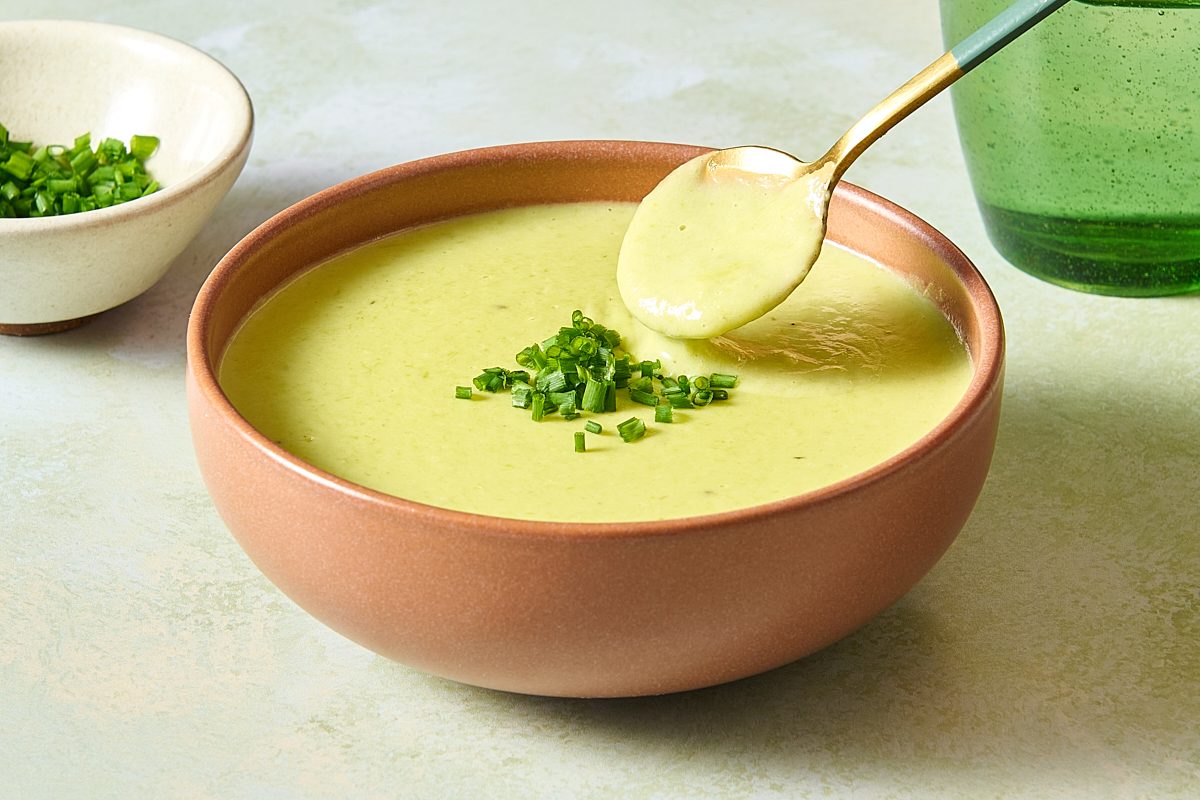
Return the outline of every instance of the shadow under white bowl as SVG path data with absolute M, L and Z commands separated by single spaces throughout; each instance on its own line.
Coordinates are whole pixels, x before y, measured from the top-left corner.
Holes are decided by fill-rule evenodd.
M 108 208 L 65 216 L 0 221 L 0 333 L 38 333 L 64 329 L 140 295 L 161 278 L 200 229 L 237 178 L 249 154 L 253 125 L 252 104 L 243 86 L 229 70 L 207 54 L 168 37 L 134 29 L 100 23 L 49 20 L 0 23 L 0 120 L 13 139 L 70 146 L 75 136 L 90 131 L 93 147 L 107 136 L 128 142 L 132 134 L 156 135 L 162 142 L 146 167 L 164 188 L 149 196 Z

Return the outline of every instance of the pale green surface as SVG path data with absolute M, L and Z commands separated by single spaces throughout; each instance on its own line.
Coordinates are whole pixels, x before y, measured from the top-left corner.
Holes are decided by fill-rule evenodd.
M 40 3 L 38 14 L 116 20 L 180 37 L 215 54 L 245 80 L 260 116 L 249 168 L 205 230 L 153 291 L 78 332 L 39 340 L 0 339 L 0 795 L 7 797 L 319 798 L 328 796 L 410 798 L 1196 797 L 1200 792 L 1200 655 L 1200 357 L 1196 342 L 1200 297 L 1132 301 L 1076 294 L 1044 285 L 1004 264 L 987 243 L 971 201 L 946 97 L 907 120 L 859 161 L 848 176 L 918 212 L 952 237 L 984 270 L 1006 313 L 1010 346 L 1006 404 L 994 466 L 976 512 L 947 556 L 906 598 L 858 634 L 799 664 L 726 687 L 661 699 L 609 702 L 557 701 L 501 695 L 428 678 L 349 644 L 294 607 L 251 566 L 215 515 L 193 463 L 183 404 L 183 328 L 192 297 L 214 261 L 248 229 L 282 206 L 330 183 L 396 161 L 475 145 L 555 137 L 651 138 L 729 145 L 763 141 L 811 158 L 892 87 L 941 52 L 933 0 L 834 3 L 760 3 L 724 22 L 718 5 L 610 2 L 568 12 L 566 5 L 458 6 L 453 13 L 407 3 L 339 3 L 330 12 L 246 2 L 192 4 L 106 1 L 92 4 Z M 24 12 L 6 0 L 0 18 Z

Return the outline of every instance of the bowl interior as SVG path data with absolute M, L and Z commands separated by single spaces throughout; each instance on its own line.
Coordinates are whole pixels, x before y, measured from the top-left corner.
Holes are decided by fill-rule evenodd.
M 677 145 L 631 142 L 551 142 L 474 150 L 398 165 L 330 188 L 277 215 L 243 240 L 220 263 L 197 298 L 189 334 L 189 358 L 200 386 L 269 457 L 290 463 L 293 469 L 357 492 L 361 488 L 319 470 L 279 448 L 241 418 L 217 386 L 216 374 L 222 353 L 240 323 L 256 304 L 295 274 L 335 254 L 402 229 L 473 212 L 523 205 L 598 200 L 639 201 L 669 170 L 706 149 Z M 964 255 L 938 232 L 908 212 L 860 188 L 844 183 L 837 191 L 831 208 L 829 238 L 896 271 L 932 299 L 955 325 L 971 353 L 975 372 L 956 410 L 920 442 L 877 467 L 829 487 L 829 491 L 842 491 L 894 468 L 919 449 L 928 448 L 998 384 L 1004 340 L 999 313 L 989 289 Z M 381 502 L 405 504 L 409 501 L 378 494 Z
M 107 136 L 127 141 L 133 134 L 156 135 L 162 142 L 147 167 L 166 188 L 177 184 L 233 150 L 248 130 L 250 104 L 238 80 L 214 59 L 195 49 L 167 37 L 118 26 L 70 21 L 0 22 L 0 121 L 15 140 L 31 140 L 39 144 L 72 144 L 74 136 L 90 131 L 94 146 Z
M 214 371 L 234 330 L 255 305 L 296 274 L 336 254 L 403 229 L 461 215 L 521 205 L 605 200 L 637 202 L 672 168 L 708 148 L 656 143 L 583 141 L 505 146 L 449 154 L 380 170 L 323 191 L 278 214 L 242 241 L 218 266 L 197 300 L 195 330 L 202 334 L 205 366 Z M 994 368 L 1001 355 L 1003 334 L 996 301 L 979 273 L 950 241 L 911 213 L 861 188 L 842 181 L 831 202 L 827 238 L 881 264 L 905 278 L 930 297 L 955 326 L 971 354 L 978 378 Z

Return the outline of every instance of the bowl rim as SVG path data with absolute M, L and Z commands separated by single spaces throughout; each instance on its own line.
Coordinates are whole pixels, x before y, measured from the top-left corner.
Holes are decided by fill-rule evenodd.
M 409 178 L 463 166 L 518 160 L 562 158 L 569 151 L 573 158 L 611 158 L 614 146 L 677 151 L 682 156 L 712 149 L 690 145 L 626 140 L 558 140 L 501 145 L 457 151 L 405 162 L 351 178 L 314 194 L 275 214 L 250 232 L 220 260 L 197 293 L 187 329 L 187 375 L 202 399 L 245 441 L 278 467 L 338 495 L 414 521 L 427 520 L 442 529 L 464 529 L 501 538 L 618 539 L 672 536 L 735 524 L 753 524 L 767 517 L 826 505 L 890 477 L 913 461 L 922 460 L 946 446 L 967 423 L 985 413 L 994 393 L 1002 391 L 1005 338 L 999 307 L 992 291 L 975 266 L 957 246 L 922 219 L 885 198 L 842 180 L 836 190 L 902 227 L 949 264 L 970 297 L 981 335 L 978 358 L 972 358 L 973 376 L 959 401 L 933 428 L 903 450 L 865 470 L 817 489 L 766 503 L 711 514 L 628 522 L 570 522 L 513 518 L 450 509 L 381 492 L 326 472 L 283 449 L 259 431 L 234 408 L 217 381 L 207 335 L 215 304 L 245 260 L 289 226 L 317 214 L 328 204 Z
M 232 99 L 236 113 L 235 122 L 237 129 L 234 134 L 215 156 L 178 182 L 161 187 L 158 191 L 130 202 L 73 214 L 31 218 L 0 218 L 0 234 L 45 235 L 58 231 L 79 230 L 110 225 L 126 219 L 151 213 L 179 202 L 199 188 L 214 181 L 246 152 L 252 139 L 255 118 L 252 100 L 240 79 L 220 61 L 204 51 L 173 37 L 137 28 L 109 23 L 67 19 L 35 19 L 31 20 L 0 21 L 0 33 L 58 29 L 62 26 L 122 40 L 134 39 L 163 46 L 185 58 L 208 63 L 216 67 L 222 95 Z

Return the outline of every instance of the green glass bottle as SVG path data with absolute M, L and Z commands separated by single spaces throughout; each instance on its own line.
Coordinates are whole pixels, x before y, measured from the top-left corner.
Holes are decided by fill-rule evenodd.
M 955 113 L 972 183 L 991 240 L 1006 259 L 1026 272 L 1056 284 L 1090 292 L 1131 296 L 1167 295 L 1200 290 L 1200 0 L 1075 0 L 957 83 L 953 89 Z M 1010 0 L 941 0 L 942 29 L 949 46 L 1004 8 Z

